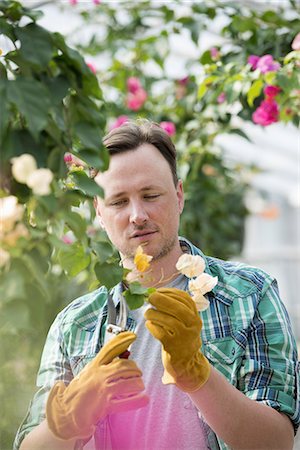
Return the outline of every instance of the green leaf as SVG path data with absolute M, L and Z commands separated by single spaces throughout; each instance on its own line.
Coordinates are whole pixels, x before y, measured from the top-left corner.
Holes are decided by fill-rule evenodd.
M 40 82 L 32 78 L 16 78 L 18 79 L 9 81 L 8 88 L 8 98 L 10 102 L 14 103 L 24 117 L 33 136 L 37 137 L 40 131 L 46 126 L 48 118 L 48 110 L 51 104 L 49 92 L 45 86 Z
M 218 79 L 218 77 L 214 75 L 208 77 L 199 85 L 198 92 L 198 99 L 201 99 L 205 94 L 208 89 L 213 82 Z
M 139 282 L 133 282 L 129 284 L 128 290 L 129 290 L 131 294 L 145 295 L 148 291 L 147 288 L 143 287 Z
M 7 84 L 6 80 L 2 79 L 0 79 L 0 99 L 1 97 L 0 106 L 0 142 L 2 142 L 7 131 L 7 127 L 9 122 L 9 110 L 7 98 Z
M 24 27 L 20 27 L 15 30 L 16 35 L 21 42 L 20 53 L 25 60 L 43 67 L 43 66 L 47 66 L 52 57 L 53 51 L 53 47 L 50 33 L 45 29 L 41 27 L 34 23 L 31 23 Z
M 58 255 L 58 259 L 63 269 L 67 274 L 68 276 L 73 277 L 75 276 L 88 267 L 91 261 L 90 255 L 86 253 L 83 247 L 77 243 L 74 243 L 67 248 L 69 249 L 59 250 Z
M 245 132 L 240 129 L 236 128 L 234 128 L 229 130 L 229 133 L 234 134 L 240 135 L 241 136 L 250 142 L 252 142 L 251 140 Z
M 290 52 L 285 56 L 284 61 L 284 65 L 285 65 L 293 59 L 295 58 L 296 59 L 300 59 L 300 54 L 299 50 L 294 50 Z
M 71 175 L 75 183 L 77 188 L 82 191 L 85 195 L 90 197 L 99 196 L 103 197 L 103 190 L 94 180 L 87 176 L 87 174 L 83 171 L 79 171 L 77 172 L 73 172 Z
M 97 151 L 87 150 L 82 150 L 80 149 L 78 153 L 78 157 L 87 163 L 88 165 L 89 166 L 99 170 L 103 171 L 107 170 L 109 163 L 109 154 L 106 148 L 101 144 L 100 143 L 100 147 Z
M 90 123 L 86 122 L 78 122 L 80 123 L 76 123 L 74 132 L 78 137 L 85 148 L 92 149 L 98 151 L 101 145 L 101 134 L 100 129 L 96 126 Z
M 70 88 L 70 84 L 66 77 L 62 75 L 59 76 L 45 79 L 45 83 L 49 90 L 51 97 L 52 104 L 59 105 L 66 96 L 67 96 L 69 88 Z
M 113 256 L 114 252 L 114 250 L 112 246 L 108 240 L 103 242 L 96 240 L 97 241 L 92 241 L 91 245 L 92 249 L 96 252 L 97 258 L 99 263 L 105 263 L 109 258 Z
M 144 303 L 146 299 L 145 295 L 141 294 L 133 294 L 128 290 L 127 289 L 124 293 L 124 296 L 128 305 L 128 307 L 132 310 L 138 309 L 139 308 L 144 305 Z
M 247 101 L 250 107 L 253 107 L 253 103 L 255 99 L 259 96 L 262 90 L 263 86 L 263 80 L 259 79 L 255 81 L 254 81 L 248 92 L 247 97 Z
M 97 278 L 100 282 L 101 284 L 106 286 L 109 289 L 116 285 L 118 283 L 122 280 L 123 269 L 117 263 L 111 264 L 106 263 L 102 264 L 98 262 L 97 262 L 94 268 L 95 273 Z
M 86 234 L 86 230 L 87 224 L 85 220 L 81 217 L 81 215 L 73 211 L 64 211 L 63 215 L 63 219 L 64 217 L 66 223 L 73 232 L 78 239 L 82 239 Z
M 26 267 L 30 273 L 34 281 L 37 285 L 47 300 L 51 299 L 50 298 L 50 293 L 49 293 L 47 284 L 45 278 L 45 274 L 41 268 L 39 261 L 33 258 L 30 255 L 26 254 L 21 257 L 21 260 L 25 263 Z

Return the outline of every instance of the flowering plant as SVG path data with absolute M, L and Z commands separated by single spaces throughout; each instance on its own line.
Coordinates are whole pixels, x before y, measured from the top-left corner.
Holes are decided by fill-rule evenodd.
M 176 264 L 177 271 L 189 278 L 189 282 L 188 287 L 192 298 L 195 302 L 198 311 L 203 311 L 209 307 L 209 301 L 203 296 L 208 292 L 212 290 L 216 285 L 219 279 L 204 272 L 205 266 L 205 260 L 199 255 L 182 254 L 179 258 Z M 137 309 L 143 305 L 149 295 L 155 291 L 155 286 L 148 288 L 143 287 L 141 284 L 144 280 L 151 281 L 151 268 L 150 264 L 153 257 L 143 252 L 142 246 L 138 246 L 134 259 L 134 268 L 130 270 L 125 269 L 123 278 L 127 288 L 124 294 L 125 298 L 130 309 Z M 163 276 L 159 281 L 163 281 Z

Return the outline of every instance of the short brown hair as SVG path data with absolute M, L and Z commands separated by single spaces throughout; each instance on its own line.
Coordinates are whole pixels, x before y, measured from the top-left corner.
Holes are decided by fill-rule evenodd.
M 156 147 L 168 163 L 171 170 L 175 186 L 177 186 L 178 181 L 176 163 L 176 149 L 170 137 L 157 123 L 144 119 L 139 119 L 135 121 L 130 121 L 125 123 L 119 127 L 112 130 L 104 137 L 103 142 L 104 146 L 108 149 L 109 154 L 112 155 L 136 149 L 143 144 L 148 143 Z

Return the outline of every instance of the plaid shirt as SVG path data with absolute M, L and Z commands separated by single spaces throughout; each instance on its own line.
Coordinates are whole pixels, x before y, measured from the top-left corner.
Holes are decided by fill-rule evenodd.
M 202 252 L 185 239 L 181 238 L 181 244 L 189 249 L 189 253 L 201 255 L 205 260 L 207 273 L 218 278 L 218 285 L 206 295 L 210 302 L 209 308 L 201 313 L 203 324 L 202 334 L 203 352 L 213 366 L 225 376 L 230 383 L 250 398 L 263 403 L 288 415 L 292 421 L 296 430 L 300 421 L 300 402 L 299 367 L 296 346 L 287 312 L 279 297 L 276 280 L 261 270 L 243 264 L 227 262 L 214 258 L 204 256 Z M 44 349 L 37 379 L 38 390 L 32 401 L 26 417 L 19 429 L 15 440 L 14 449 L 18 449 L 23 437 L 45 418 L 45 406 L 50 389 L 58 379 L 68 384 L 99 351 L 103 344 L 107 317 L 107 288 L 101 287 L 95 291 L 79 298 L 66 307 L 57 317 L 50 329 Z M 135 331 L 135 322 L 129 315 L 126 328 Z M 114 299 L 117 310 L 119 304 L 118 295 L 114 295 Z M 226 444 L 219 440 L 220 449 L 227 449 Z

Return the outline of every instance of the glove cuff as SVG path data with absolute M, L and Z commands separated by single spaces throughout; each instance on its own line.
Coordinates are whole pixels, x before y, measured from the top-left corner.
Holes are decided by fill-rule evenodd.
M 49 428 L 54 435 L 59 438 L 65 440 L 80 438 L 82 439 L 90 437 L 94 432 L 95 428 L 93 425 L 87 428 L 83 429 L 77 425 L 71 413 L 69 412 L 64 404 L 64 393 L 67 388 L 61 380 L 53 386 L 49 394 L 46 406 L 46 417 Z
M 195 367 L 195 373 L 188 377 L 187 378 L 183 377 L 178 377 L 176 381 L 176 385 L 184 392 L 194 392 L 201 388 L 207 381 L 210 375 L 211 369 L 210 364 L 205 356 L 199 351 L 199 353 L 197 356 L 197 370 Z

